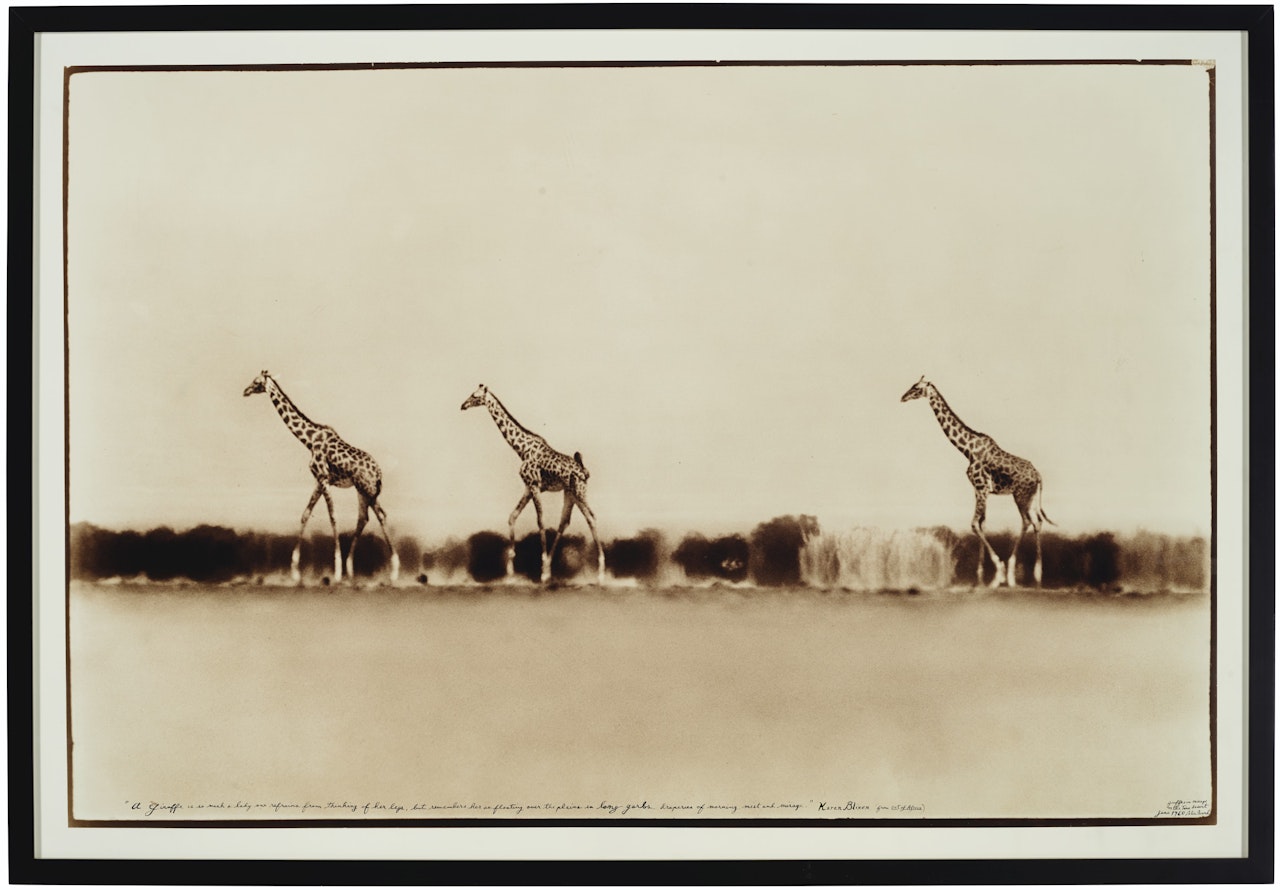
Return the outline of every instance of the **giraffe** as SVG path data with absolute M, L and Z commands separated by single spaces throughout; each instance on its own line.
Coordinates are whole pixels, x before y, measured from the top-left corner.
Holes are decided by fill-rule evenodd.
M 263 370 L 244 390 L 245 397 L 260 393 L 267 393 L 287 428 L 311 453 L 310 470 L 316 481 L 316 486 L 302 515 L 298 540 L 291 557 L 291 577 L 296 582 L 300 580 L 299 564 L 304 531 L 317 500 L 323 496 L 327 507 L 334 539 L 334 579 L 340 581 L 343 575 L 343 564 L 330 487 L 355 487 L 359 501 L 358 520 L 346 561 L 346 576 L 354 578 L 354 552 L 357 541 L 367 521 L 370 507 L 374 511 L 391 554 L 391 581 L 398 579 L 399 561 L 388 530 L 385 510 L 377 503 L 382 483 L 381 470 L 369 454 L 344 442 L 332 427 L 313 422 L 299 410 L 267 370 Z
M 1039 473 L 1031 462 L 1002 450 L 991 437 L 969 428 L 951 409 L 936 386 L 922 377 L 900 399 L 904 402 L 923 397 L 927 399 L 946 437 L 970 462 L 966 473 L 975 491 L 975 509 L 971 526 L 980 539 L 977 584 L 983 584 L 984 554 L 989 554 L 996 570 L 991 586 L 995 587 L 1006 582 L 1005 567 L 984 534 L 986 502 L 989 495 L 1012 494 L 1021 516 L 1021 530 L 1007 564 L 1007 584 L 1016 585 L 1016 561 L 1018 549 L 1028 529 L 1033 530 L 1036 546 L 1036 560 L 1033 572 L 1036 587 L 1041 586 L 1042 570 L 1040 531 L 1043 520 L 1052 523 L 1042 507 L 1043 484 Z M 1033 501 L 1039 501 L 1033 509 Z
M 484 384 L 480 384 L 476 391 L 462 403 L 461 410 L 482 406 L 486 407 L 502 435 L 520 458 L 519 476 L 526 489 L 509 517 L 510 544 L 506 556 L 506 573 L 509 578 L 513 573 L 516 521 L 530 500 L 534 506 L 541 544 L 541 582 L 549 581 L 551 561 L 562 535 L 570 520 L 573 507 L 577 506 L 588 524 L 598 555 L 598 580 L 603 583 L 605 568 L 604 552 L 597 535 L 594 514 L 586 500 L 586 488 L 589 475 L 580 453 L 575 452 L 572 458 L 553 449 L 543 437 L 524 428 Z M 563 491 L 563 507 L 555 538 L 548 553 L 540 496 L 540 492 Z

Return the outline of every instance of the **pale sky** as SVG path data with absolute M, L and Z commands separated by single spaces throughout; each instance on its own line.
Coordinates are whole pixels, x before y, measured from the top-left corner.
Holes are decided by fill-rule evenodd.
M 589 496 L 605 539 L 653 526 L 677 532 L 746 530 L 780 513 L 814 513 L 825 526 L 968 526 L 974 504 L 963 457 L 945 439 L 926 403 L 898 398 L 924 373 L 965 421 L 1041 470 L 1045 509 L 1066 535 L 1102 530 L 1210 531 L 1208 77 L 1197 66 L 810 66 L 792 67 L 526 68 L 268 72 L 77 73 L 71 78 L 69 191 L 70 517 L 111 527 L 212 524 L 292 532 L 313 488 L 306 454 L 263 397 L 241 397 L 254 375 L 268 368 L 300 408 L 379 460 L 392 529 L 428 540 L 501 529 L 521 493 L 517 459 L 486 414 L 458 406 L 483 381 L 523 424 L 591 468 Z M 988 529 L 1014 528 L 1017 512 L 1007 496 L 990 503 Z M 336 495 L 340 529 L 355 524 L 355 496 Z M 560 495 L 547 495 L 548 521 L 559 517 Z M 322 506 L 308 530 L 327 532 Z

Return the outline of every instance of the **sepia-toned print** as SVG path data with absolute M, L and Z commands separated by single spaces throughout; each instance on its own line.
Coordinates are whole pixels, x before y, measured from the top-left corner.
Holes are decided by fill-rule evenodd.
M 235 824 L 844 823 L 869 826 L 1214 823 L 1215 485 L 1212 62 L 997 64 L 635 64 L 74 69 L 65 83 L 69 776 L 72 824 Z

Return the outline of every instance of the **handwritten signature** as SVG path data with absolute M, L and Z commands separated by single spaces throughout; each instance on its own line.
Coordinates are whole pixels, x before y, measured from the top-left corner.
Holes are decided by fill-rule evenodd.
M 1156 817 L 1179 817 L 1184 818 L 1209 816 L 1212 812 L 1210 801 L 1201 799 L 1179 799 L 1167 802 L 1166 806 L 1156 812 Z

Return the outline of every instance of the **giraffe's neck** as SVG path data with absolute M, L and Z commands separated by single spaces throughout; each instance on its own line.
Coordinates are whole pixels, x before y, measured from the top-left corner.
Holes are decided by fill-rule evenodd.
M 490 391 L 485 397 L 485 404 L 491 416 L 504 438 L 522 460 L 527 458 L 536 444 L 542 439 L 522 426 Z
M 282 420 L 293 435 L 306 445 L 310 446 L 314 439 L 319 426 L 304 415 L 280 387 L 273 378 L 267 377 L 267 392 L 271 400 Z
M 974 447 L 979 434 L 967 426 L 953 411 L 936 387 L 929 383 L 927 390 L 930 405 L 944 433 L 950 442 L 967 457 L 972 459 Z

